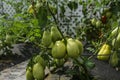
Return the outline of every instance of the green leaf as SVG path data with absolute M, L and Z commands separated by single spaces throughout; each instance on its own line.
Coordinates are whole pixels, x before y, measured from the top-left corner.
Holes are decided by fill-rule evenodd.
M 37 19 L 33 19 L 31 20 L 34 26 L 38 26 L 38 20 Z
M 85 66 L 89 69 L 93 69 L 95 67 L 95 63 L 89 60 L 88 59 L 85 63 Z
M 78 4 L 74 1 L 70 1 L 67 5 L 71 10 L 75 9 L 74 10 L 78 8 Z
M 115 27 L 116 27 L 120 24 L 117 22 L 113 22 L 112 26 Z
M 41 7 L 40 8 L 37 14 L 37 15 L 39 26 L 43 27 L 42 28 L 46 26 L 48 20 L 47 15 L 48 17 L 47 8 L 43 6 Z

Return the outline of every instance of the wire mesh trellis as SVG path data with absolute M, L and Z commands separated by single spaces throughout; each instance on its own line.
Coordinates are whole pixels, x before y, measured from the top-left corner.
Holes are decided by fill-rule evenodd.
M 75 37 L 76 33 L 75 31 L 76 23 L 80 23 L 81 18 L 83 17 L 82 10 L 82 6 L 78 4 L 78 8 L 75 10 L 70 10 L 70 9 L 67 5 L 63 5 L 63 6 L 65 9 L 65 13 L 63 14 L 64 16 L 64 18 L 61 18 L 60 15 L 60 8 L 61 4 L 60 3 L 64 0 L 57 0 L 58 2 L 58 4 L 56 4 L 58 8 L 58 12 L 57 16 L 58 18 L 59 24 L 61 31 L 65 34 L 63 35 L 68 35 L 72 37 Z M 0 15 L 3 16 L 1 15 L 6 15 L 7 13 L 7 18 L 13 18 L 16 13 L 17 15 L 17 12 L 14 5 L 10 4 L 12 3 L 15 4 L 17 4 L 21 1 L 23 1 L 23 0 L 19 0 L 11 1 L 12 2 L 10 3 L 6 3 L 10 1 L 7 0 L 0 0 Z M 23 7 L 24 9 L 24 10 L 28 8 L 27 4 L 26 6 L 26 1 L 24 0 L 24 1 L 22 6 L 25 6 Z
M 82 10 L 82 6 L 80 5 L 79 4 L 76 0 L 76 2 L 78 6 L 78 8 L 76 9 L 71 10 L 67 5 L 62 5 L 65 9 L 65 11 L 63 15 L 65 17 L 60 17 L 61 11 L 60 10 L 61 4 L 60 4 L 62 0 L 57 0 L 58 2 L 57 7 L 58 5 L 58 12 L 57 16 L 58 14 L 57 18 L 58 16 L 59 25 L 61 30 L 64 34 L 65 35 L 71 36 L 72 37 L 76 37 L 76 33 L 75 29 L 77 25 L 77 22 L 79 24 L 81 20 L 81 19 L 83 16 Z
M 24 4 L 20 6 L 22 6 L 21 12 L 22 14 L 22 11 L 27 9 L 26 2 L 25 0 L 16 0 L 12 1 L 12 0 L 11 1 L 7 0 L 0 0 L 0 15 L 2 16 L 3 15 L 7 15 L 7 18 L 13 18 L 15 14 L 17 14 L 16 8 L 20 9 L 18 8 L 20 7 L 14 6 L 14 4 L 19 5 L 19 3 L 20 3 Z
M 11 17 L 16 13 L 14 8 L 9 4 L 5 3 L 7 2 L 1 1 L 0 2 L 0 13 L 1 15 L 6 14 L 10 15 L 7 17 Z

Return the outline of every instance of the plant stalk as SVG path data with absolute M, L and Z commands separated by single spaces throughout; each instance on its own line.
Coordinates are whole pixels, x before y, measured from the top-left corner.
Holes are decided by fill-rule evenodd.
M 58 21 L 55 16 L 55 15 L 51 10 L 49 6 L 49 3 L 47 1 L 47 6 L 49 11 L 53 18 L 55 22 L 57 25 L 58 23 Z M 62 36 L 65 42 L 66 45 L 67 41 L 63 34 L 58 26 L 58 24 L 57 26 L 57 28 Z
M 31 3 L 33 7 L 34 13 L 34 17 L 37 18 L 37 14 L 35 9 L 34 0 L 31 0 Z
M 81 64 L 77 59 L 73 59 L 84 69 L 87 80 L 90 80 L 88 71 L 85 65 Z

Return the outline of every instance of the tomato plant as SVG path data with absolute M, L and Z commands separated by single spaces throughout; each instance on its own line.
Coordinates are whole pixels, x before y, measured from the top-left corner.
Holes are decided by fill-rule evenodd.
M 85 39 L 89 42 L 86 42 L 92 46 L 87 48 L 87 50 L 88 50 L 93 53 L 95 54 L 93 55 L 99 54 L 100 49 L 103 44 L 106 43 L 110 45 L 112 47 L 110 51 L 112 51 L 111 54 L 112 56 L 109 57 L 108 62 L 113 63 L 114 61 L 117 65 L 117 66 L 119 65 L 118 61 L 119 63 L 118 57 L 119 59 L 119 53 L 116 57 L 116 52 L 117 50 L 117 54 L 119 52 L 119 49 L 117 45 L 116 45 L 119 42 L 119 38 L 118 40 L 119 34 L 118 36 L 119 32 L 119 29 L 114 30 L 116 27 L 119 28 L 119 19 L 116 18 L 119 17 L 119 2 L 118 0 L 108 1 L 103 0 L 99 1 L 93 1 L 89 0 L 91 1 L 88 1 L 84 2 L 82 1 L 79 3 L 83 5 L 83 9 L 84 17 L 82 21 L 82 25 L 83 23 L 85 28 L 86 27 L 85 29 L 84 27 L 84 34 L 86 38 Z M 115 38 L 110 37 L 114 32 L 117 36 L 113 36 L 116 37 L 116 43 L 115 45 Z M 78 30 L 82 30 L 81 32 L 83 33 L 83 28 Z M 82 33 L 77 33 L 80 34 Z M 114 56 L 114 60 L 113 58 Z M 114 63 L 113 65 L 115 65 Z M 100 22 L 97 22 L 98 21 Z
M 64 16 L 65 10 L 65 5 L 69 7 L 72 12 L 78 8 L 78 3 L 75 1 L 63 1 L 65 2 L 54 0 L 56 1 L 39 0 L 41 1 L 36 1 L 38 2 L 31 1 L 31 4 L 29 8 L 28 9 L 28 13 L 30 13 L 35 18 L 38 20 L 38 23 L 42 33 L 42 37 L 40 41 L 39 40 L 40 44 L 38 44 L 41 50 L 42 50 L 39 55 L 43 58 L 45 62 L 47 67 L 49 68 L 53 67 L 55 70 L 59 68 L 64 67 L 64 64 L 70 59 L 73 64 L 73 69 L 68 70 L 64 72 L 65 75 L 69 74 L 73 76 L 73 79 L 76 74 L 78 78 L 81 79 L 85 79 L 89 80 L 93 79 L 93 76 L 91 76 L 88 70 L 93 68 L 94 67 L 94 63 L 92 62 L 86 57 L 81 56 L 83 52 L 83 45 L 81 41 L 79 39 L 75 38 L 73 40 L 73 38 L 69 36 L 65 36 L 62 32 L 60 28 L 61 25 L 60 24 L 59 19 L 64 19 L 65 15 Z M 34 63 L 34 58 L 36 58 L 36 56 L 33 56 L 28 64 L 27 68 L 28 67 L 31 67 L 34 73 L 34 65 L 36 65 L 36 63 Z M 59 7 L 58 3 L 62 4 Z M 41 4 L 39 7 L 36 5 Z M 56 10 L 57 10 L 57 13 L 53 11 Z M 58 9 L 59 10 L 60 8 L 60 13 L 59 13 Z M 25 70 L 30 70 L 28 69 L 27 69 Z M 79 71 L 79 73 L 76 72 Z M 35 72 L 37 72 L 36 70 Z M 34 78 L 36 78 L 35 76 Z M 77 71 L 74 71 L 75 70 Z M 80 76 L 82 77 L 79 77 Z
M 14 55 L 11 50 L 11 49 L 14 43 L 15 44 L 30 42 L 32 43 L 37 42 L 39 42 L 39 40 L 41 37 L 41 30 L 38 24 L 38 20 L 34 18 L 32 18 L 32 16 L 30 14 L 26 13 L 26 9 L 23 9 L 23 5 L 22 7 L 23 3 L 22 2 L 18 2 L 17 4 L 11 1 L 5 1 L 9 6 L 9 4 L 13 6 L 10 7 L 12 7 L 16 10 L 16 14 L 12 16 L 12 18 L 8 15 L 10 14 L 5 13 L 4 12 L 0 18 L 1 19 L 0 22 L 0 47 L 1 55 L 5 55 L 3 54 L 7 55 L 11 54 Z M 28 6 L 26 5 L 25 5 L 26 7 Z M 22 13 L 21 11 L 22 9 Z
M 79 55 L 80 51 L 73 38 L 71 40 L 71 35 L 67 36 L 64 35 L 59 27 L 61 26 L 60 23 L 59 19 L 65 19 L 63 18 L 67 16 L 63 14 L 66 12 L 65 5 L 71 10 L 71 13 L 77 9 L 78 7 L 78 2 L 74 1 L 63 1 L 65 2 L 60 1 L 54 1 L 41 0 L 39 1 L 34 3 L 34 1 L 32 1 L 29 9 L 28 12 L 31 13 L 30 11 L 31 9 L 31 4 L 32 6 L 32 14 L 34 14 L 34 17 L 38 19 L 39 23 L 40 28 L 41 26 L 42 32 L 46 31 L 50 31 L 51 32 L 51 36 L 55 35 L 54 40 L 53 38 L 51 44 L 46 46 L 43 44 L 39 44 L 40 48 L 43 50 L 39 55 L 46 59 L 47 57 L 46 63 L 48 64 L 45 64 L 49 67 L 53 66 L 57 68 L 61 67 L 61 65 L 57 65 L 62 63 L 61 58 L 63 59 L 63 63 L 62 66 L 69 59 L 71 59 L 74 64 L 74 68 L 71 70 L 67 72 L 73 76 L 76 75 L 82 76 L 77 78 L 90 80 L 94 78 L 91 76 L 90 75 L 88 71 L 88 68 L 92 68 L 94 67 L 94 63 L 93 63 L 89 60 L 91 57 L 90 58 L 82 56 Z M 99 1 L 91 1 L 93 0 L 86 1 L 80 0 L 79 3 L 82 7 L 83 16 L 80 22 L 80 23 L 77 24 L 76 30 L 77 35 L 75 36 L 79 39 L 84 40 L 88 43 L 86 44 L 89 44 L 93 47 L 90 47 L 86 48 L 90 50 L 92 49 L 93 54 L 94 52 L 93 56 L 97 54 L 102 44 L 105 43 L 109 44 L 111 47 L 111 39 L 109 38 L 112 28 L 118 26 L 117 22 L 116 24 L 116 21 L 120 21 L 115 18 L 115 14 L 117 18 L 119 16 L 119 12 L 118 10 L 114 11 L 113 9 L 117 8 L 119 5 L 119 1 L 107 1 L 103 0 Z M 111 52 L 112 49 L 109 48 L 109 50 L 105 50 L 105 53 L 110 54 L 107 52 Z M 59 30 L 55 31 L 55 29 L 51 29 L 53 26 L 57 28 Z M 39 2 L 40 3 L 42 4 L 40 6 L 36 8 L 36 6 Z M 118 58 L 114 60 L 111 61 L 113 62 L 111 63 L 115 62 L 117 63 Z M 80 75 L 73 71 L 75 70 L 79 71 Z M 62 39 L 62 43 L 61 44 L 57 44 L 57 40 L 59 43 Z M 64 50 L 63 48 L 61 51 L 59 51 L 61 46 L 63 46 Z M 28 64 L 28 68 L 29 66 L 31 67 L 35 64 L 33 63 L 32 65 Z M 72 51 L 70 46 L 74 46 L 73 50 Z M 69 23 L 69 20 L 66 20 L 66 23 Z M 102 54 L 103 58 L 106 55 Z M 114 56 L 116 57 L 116 55 L 114 55 L 113 55 L 112 59 L 113 59 Z M 56 10 L 57 10 L 57 13 L 53 11 Z M 60 5 L 59 7 L 58 2 L 60 3 Z M 107 61 L 109 58 L 110 57 L 107 57 Z M 41 36 L 45 38 L 47 37 L 43 36 Z M 72 42 L 69 42 L 69 38 L 70 40 Z M 98 53 L 98 56 L 102 55 L 101 54 L 99 55 Z M 59 9 L 60 11 L 59 13 L 58 11 Z M 52 53 L 51 55 L 51 51 L 52 49 Z M 72 14 L 70 17 L 73 16 Z M 68 54 L 65 56 L 63 55 Z M 57 33 L 58 36 L 56 36 Z M 43 39 L 46 40 L 48 39 Z M 66 45 L 66 50 L 65 48 Z M 58 55 L 61 54 L 60 56 Z M 31 62 L 32 64 L 32 59 Z M 116 8 L 115 6 L 116 4 Z M 51 7 L 52 5 L 52 9 Z M 74 56 L 73 54 L 74 52 Z M 84 73 L 85 71 L 85 75 Z
M 64 67 L 64 64 L 69 60 L 73 63 L 72 68 L 69 69 L 65 72 L 63 73 L 69 74 L 73 76 L 73 78 L 77 75 L 78 78 L 82 80 L 92 80 L 95 78 L 94 77 L 90 75 L 89 70 L 90 69 L 94 68 L 94 62 L 90 61 L 91 57 L 87 56 L 83 56 L 84 50 L 88 50 L 94 54 L 92 56 L 96 56 L 99 51 L 104 43 L 106 43 L 110 45 L 111 49 L 111 52 L 114 52 L 114 54 L 111 53 L 110 59 L 110 63 L 114 66 L 119 65 L 119 47 L 116 43 L 120 44 L 119 43 L 119 37 L 118 32 L 119 32 L 118 28 L 114 33 L 117 34 L 113 37 L 111 37 L 111 36 L 113 29 L 119 26 L 120 8 L 119 9 L 120 3 L 118 0 L 95 0 L 97 1 L 89 0 L 32 0 L 27 4 L 28 10 L 26 9 L 21 12 L 22 11 L 20 11 L 23 7 L 19 6 L 24 4 L 21 3 L 17 4 L 13 4 L 18 14 L 14 15 L 14 18 L 10 19 L 5 19 L 7 16 L 6 15 L 1 18 L 1 23 L 0 21 L 1 26 L 0 37 L 1 42 L 0 43 L 1 50 L 5 50 L 9 51 L 8 46 L 10 48 L 12 44 L 29 42 L 33 43 L 39 47 L 41 51 L 38 55 L 43 58 L 45 65 L 49 68 L 53 66 L 55 70 L 59 68 Z M 44 73 L 44 71 L 43 64 L 39 63 L 38 65 L 39 60 L 37 61 L 33 60 L 38 56 L 34 55 L 30 60 L 26 69 L 26 77 L 30 76 L 33 80 L 35 78 L 39 79 L 43 79 Z M 74 15 L 74 13 L 79 7 L 80 6 L 82 7 L 80 16 L 82 16 L 79 22 L 77 22 L 75 18 L 75 22 L 74 20 L 72 24 L 75 24 L 75 28 L 76 32 L 75 33 L 73 38 L 72 36 L 72 31 L 70 31 L 71 26 L 70 21 L 74 18 L 79 17 L 78 15 Z M 70 28 L 66 28 L 66 34 L 61 30 L 60 26 L 67 27 L 64 25 L 66 25 Z M 40 78 L 41 75 L 35 75 L 40 73 L 33 66 L 37 66 L 38 70 L 41 70 L 42 77 Z M 67 15 L 66 14 L 67 8 L 71 14 Z M 82 43 L 82 41 L 86 43 L 84 46 Z M 86 49 L 86 45 L 91 45 L 89 46 Z M 31 73 L 36 73 L 32 76 Z M 110 50 L 108 51 L 103 52 L 105 53 L 110 51 Z M 118 47 L 114 47 L 117 45 Z M 103 58 L 104 54 L 102 54 Z M 113 64 L 114 62 L 117 64 Z M 16 8 L 19 7 L 19 9 Z M 64 23 L 61 22 L 63 21 Z M 107 59 L 108 61 L 108 56 Z

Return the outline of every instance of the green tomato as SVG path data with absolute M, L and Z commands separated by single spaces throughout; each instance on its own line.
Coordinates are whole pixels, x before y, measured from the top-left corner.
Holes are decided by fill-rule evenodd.
M 44 70 L 41 64 L 39 63 L 37 63 L 33 65 L 33 77 L 38 80 L 43 80 L 45 75 Z
M 27 12 L 31 14 L 35 13 L 34 12 L 33 6 L 31 4 L 28 8 Z
M 60 67 L 64 65 L 65 60 L 63 59 L 54 59 L 55 62 L 57 67 Z
M 113 39 L 112 44 L 112 46 L 116 49 L 120 48 L 120 34 L 119 32 L 116 39 Z
M 112 15 L 112 19 L 115 20 L 117 20 L 117 16 L 116 15 Z
M 74 58 L 78 58 L 80 56 L 80 52 L 81 52 L 79 47 L 78 44 L 74 39 L 71 38 L 67 40 L 67 47 L 66 45 L 67 49 L 67 53 L 69 57 Z
M 42 6 L 42 2 L 41 4 L 38 0 L 35 6 L 37 10 Z
M 104 11 L 105 14 L 107 12 L 111 9 L 107 7 L 103 9 Z
M 81 55 L 83 52 L 83 46 L 82 42 L 77 39 L 75 39 L 75 41 L 78 45 L 79 49 L 79 54 Z
M 51 36 L 52 40 L 54 43 L 59 40 L 62 40 L 62 36 L 58 29 L 56 25 L 55 25 L 51 27 Z
M 57 8 L 55 6 L 51 5 L 49 6 L 53 13 L 56 14 L 57 14 Z
M 44 31 L 43 34 L 41 43 L 46 47 L 50 46 L 51 42 L 52 44 L 52 39 L 51 35 L 49 31 Z
M 119 63 L 119 57 L 117 52 L 114 52 L 111 56 L 109 62 L 113 67 L 116 67 Z
M 31 67 L 29 67 L 26 71 L 26 80 L 33 80 L 35 78 L 33 76 Z
M 40 55 L 37 55 L 34 59 L 33 61 L 36 63 L 40 63 L 43 67 L 45 70 L 45 64 L 46 66 L 45 61 Z
M 109 10 L 107 13 L 106 11 L 106 17 L 109 18 L 113 15 L 112 14 Z
M 113 29 L 110 35 L 110 38 L 115 38 L 115 37 L 118 33 L 119 31 L 120 33 L 120 28 L 117 27 Z
M 53 58 L 60 59 L 64 58 L 66 54 L 66 47 L 63 41 L 56 41 L 55 44 L 52 49 L 52 54 Z
M 5 39 L 6 43 L 10 43 L 8 44 L 12 43 L 13 39 L 12 35 L 7 34 L 6 37 L 6 41 Z
M 96 23 L 96 27 L 101 27 L 102 25 L 102 23 L 99 19 Z
M 94 17 L 91 21 L 91 23 L 94 27 L 96 25 L 96 21 L 97 21 Z

